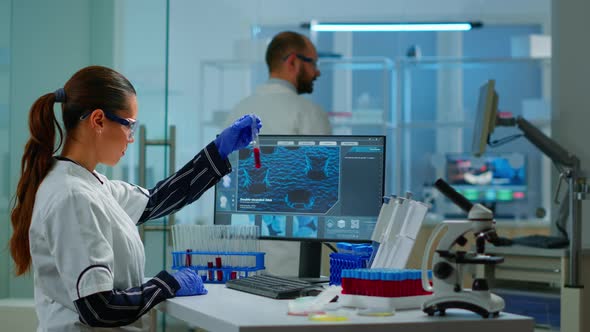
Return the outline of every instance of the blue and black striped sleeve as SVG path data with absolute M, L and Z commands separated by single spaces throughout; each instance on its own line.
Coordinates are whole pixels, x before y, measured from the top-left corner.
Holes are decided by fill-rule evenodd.
M 166 299 L 174 297 L 176 292 L 181 287 L 172 275 L 165 271 L 161 271 L 157 276 L 151 279 L 141 286 L 123 290 L 115 290 L 96 293 L 80 298 L 74 302 L 78 312 L 80 321 L 88 326 L 97 327 L 114 327 L 127 325 L 132 323 L 138 319 L 156 305 Z
M 228 161 L 221 158 L 214 143 L 212 141 L 206 148 L 200 151 L 196 156 L 173 175 L 157 183 L 155 187 L 149 190 L 149 199 L 146 207 L 142 215 L 137 223 L 139 225 L 149 220 L 156 219 L 168 215 L 177 211 L 198 199 L 205 191 L 213 186 L 225 175 L 231 172 L 231 165 Z

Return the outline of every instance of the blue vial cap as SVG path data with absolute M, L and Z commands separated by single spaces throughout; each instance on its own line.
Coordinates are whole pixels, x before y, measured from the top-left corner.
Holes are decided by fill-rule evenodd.
M 361 279 L 365 280 L 369 280 L 370 278 L 370 274 L 371 274 L 370 270 L 366 269 L 362 269 L 361 272 Z
M 409 272 L 407 270 L 403 270 L 400 274 L 401 274 L 401 279 L 399 280 L 404 281 L 405 281 L 409 279 Z
M 372 280 L 381 280 L 381 272 L 376 270 L 369 270 L 369 279 Z
M 349 270 L 343 269 L 345 270 L 341 270 L 341 277 L 344 278 L 349 278 L 350 276 Z
M 414 280 L 420 280 L 421 278 L 421 270 L 414 270 Z
M 357 269 L 353 270 L 352 269 L 353 275 L 353 277 L 357 279 L 361 279 L 362 278 L 361 273 L 361 271 Z
M 392 281 L 394 276 L 394 274 L 390 271 L 383 271 L 382 270 L 381 275 L 382 280 L 388 281 Z

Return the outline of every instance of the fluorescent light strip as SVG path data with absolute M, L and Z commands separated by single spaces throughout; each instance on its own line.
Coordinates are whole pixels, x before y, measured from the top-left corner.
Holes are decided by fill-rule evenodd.
M 388 24 L 384 23 L 374 24 L 361 23 L 357 24 L 331 23 L 312 23 L 310 27 L 312 31 L 331 32 L 348 31 L 352 32 L 387 31 L 466 31 L 471 30 L 472 26 L 471 23 L 394 23 Z

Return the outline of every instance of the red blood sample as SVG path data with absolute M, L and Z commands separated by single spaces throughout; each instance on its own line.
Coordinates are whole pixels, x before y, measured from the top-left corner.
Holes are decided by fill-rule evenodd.
M 216 257 L 215 260 L 215 264 L 217 268 L 222 268 L 222 262 L 221 257 Z M 222 281 L 223 279 L 223 271 L 218 270 L 217 273 L 217 281 Z
M 191 253 L 192 251 L 191 249 L 187 249 L 186 251 L 185 266 L 189 267 L 192 266 L 192 257 Z
M 209 261 L 211 262 L 207 262 L 208 272 L 208 279 L 211 283 L 214 280 L 213 275 L 213 262 Z
M 261 168 L 260 150 L 260 148 L 256 147 L 253 150 L 254 154 L 255 164 L 255 168 Z

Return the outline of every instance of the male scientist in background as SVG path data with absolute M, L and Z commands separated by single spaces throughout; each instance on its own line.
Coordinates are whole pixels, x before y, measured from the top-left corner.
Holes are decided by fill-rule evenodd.
M 327 113 L 318 105 L 303 97 L 302 94 L 312 93 L 314 82 L 320 75 L 316 48 L 308 38 L 296 32 L 286 31 L 276 35 L 268 45 L 265 58 L 269 71 L 269 80 L 257 88 L 254 94 L 242 100 L 236 105 L 227 121 L 231 121 L 237 115 L 255 113 L 264 120 L 265 128 L 262 134 L 305 135 L 330 135 L 332 132 Z M 261 250 L 266 252 L 266 270 L 271 274 L 287 276 L 298 276 L 299 256 L 299 243 L 288 241 L 261 241 Z
M 236 115 L 249 114 L 255 111 L 258 116 L 265 121 L 264 134 L 306 135 L 331 134 L 331 128 L 327 114 L 320 106 L 300 95 L 307 93 L 312 93 L 314 81 L 321 75 L 318 66 L 318 55 L 315 47 L 307 37 L 295 32 L 286 31 L 278 34 L 274 37 L 268 46 L 265 58 L 269 71 L 269 80 L 264 84 L 258 87 L 254 93 L 239 102 L 233 110 L 229 118 L 233 120 Z

